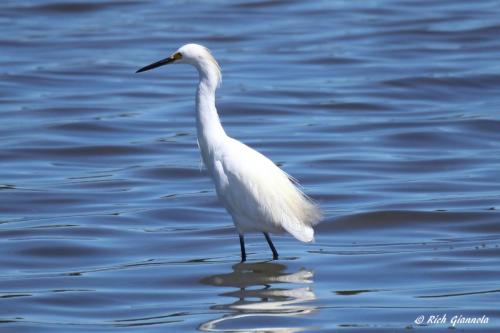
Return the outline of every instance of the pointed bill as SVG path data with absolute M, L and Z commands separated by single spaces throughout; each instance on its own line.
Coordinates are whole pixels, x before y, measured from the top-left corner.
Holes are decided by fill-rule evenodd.
M 139 73 L 166 65 L 182 58 L 182 55 L 178 52 L 176 52 L 176 53 L 169 57 L 156 62 L 141 68 L 140 69 L 135 72 L 138 73 Z

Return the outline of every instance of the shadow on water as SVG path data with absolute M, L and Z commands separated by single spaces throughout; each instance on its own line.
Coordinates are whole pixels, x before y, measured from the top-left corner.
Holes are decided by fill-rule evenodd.
M 232 267 L 232 272 L 208 276 L 200 280 L 202 284 L 220 287 L 231 287 L 236 289 L 218 295 L 235 299 L 232 303 L 217 304 L 210 307 L 212 310 L 223 311 L 222 317 L 202 323 L 198 328 L 202 331 L 216 331 L 220 332 L 229 331 L 233 332 L 238 331 L 293 332 L 303 331 L 306 327 L 296 326 L 290 326 L 290 317 L 308 314 L 316 310 L 316 306 L 307 303 L 317 298 L 310 286 L 313 282 L 313 272 L 303 268 L 293 273 L 286 272 L 287 265 L 268 262 L 258 263 L 238 263 Z

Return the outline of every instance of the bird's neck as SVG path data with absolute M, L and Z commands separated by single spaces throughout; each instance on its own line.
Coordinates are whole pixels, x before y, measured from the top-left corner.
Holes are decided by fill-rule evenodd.
M 199 69 L 200 77 L 200 81 L 198 86 L 196 98 L 197 122 L 197 132 L 198 140 L 205 163 L 207 165 L 208 157 L 220 141 L 226 138 L 226 135 L 219 118 L 215 104 L 215 92 L 217 88 L 219 79 L 217 74 L 214 68 L 214 72 L 204 72 Z

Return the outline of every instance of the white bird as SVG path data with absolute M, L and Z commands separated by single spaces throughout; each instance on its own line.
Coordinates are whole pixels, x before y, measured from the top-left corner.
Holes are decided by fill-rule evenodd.
M 259 232 L 263 233 L 273 254 L 273 259 L 278 259 L 278 254 L 268 233 L 277 233 L 288 232 L 300 241 L 309 242 L 314 241 L 314 231 L 312 226 L 319 222 L 322 216 L 319 207 L 300 190 L 295 185 L 289 176 L 264 155 L 227 135 L 222 127 L 215 104 L 215 92 L 221 81 L 220 66 L 206 47 L 195 44 L 185 44 L 169 57 L 139 69 L 136 73 L 145 71 L 172 63 L 183 63 L 193 65 L 199 72 L 199 82 L 196 95 L 196 119 L 198 143 L 204 164 L 214 183 L 219 199 L 231 216 L 239 234 L 242 262 L 246 260 L 244 237 L 245 232 Z

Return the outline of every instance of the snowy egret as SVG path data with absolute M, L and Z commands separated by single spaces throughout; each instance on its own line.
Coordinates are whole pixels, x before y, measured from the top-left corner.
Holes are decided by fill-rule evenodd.
M 278 259 L 278 253 L 268 233 L 277 233 L 288 232 L 300 241 L 309 242 L 314 241 L 314 231 L 312 227 L 321 220 L 321 211 L 317 205 L 295 186 L 291 178 L 264 155 L 227 135 L 222 127 L 215 104 L 215 92 L 221 81 L 221 73 L 219 65 L 207 48 L 196 44 L 188 44 L 181 47 L 169 57 L 139 69 L 136 74 L 171 63 L 185 63 L 195 67 L 199 74 L 199 82 L 196 97 L 196 120 L 198 143 L 204 164 L 213 180 L 219 199 L 231 216 L 239 235 L 242 262 L 246 260 L 244 237 L 245 232 L 262 232 L 273 254 L 273 259 Z

